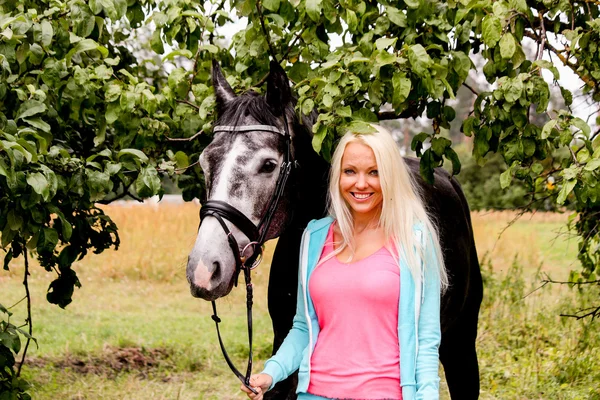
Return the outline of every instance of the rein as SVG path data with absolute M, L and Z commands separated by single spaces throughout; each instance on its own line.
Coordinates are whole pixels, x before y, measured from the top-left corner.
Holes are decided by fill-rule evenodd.
M 220 333 L 219 324 L 222 320 L 218 317 L 215 301 L 211 301 L 213 310 L 212 318 L 215 322 L 219 343 L 225 360 L 232 371 L 245 387 L 257 394 L 256 390 L 250 386 L 250 378 L 252 371 L 252 325 L 253 286 L 251 282 L 251 270 L 257 267 L 262 260 L 263 247 L 271 222 L 283 193 L 292 168 L 296 163 L 291 161 L 291 139 L 286 116 L 284 111 L 283 115 L 284 123 L 284 131 L 275 126 L 267 125 L 229 126 L 220 125 L 214 127 L 213 132 L 226 132 L 231 133 L 257 131 L 274 133 L 284 136 L 286 143 L 286 149 L 280 171 L 273 194 L 269 202 L 265 213 L 257 226 L 239 210 L 224 201 L 208 200 L 200 209 L 200 223 L 208 216 L 216 218 L 227 236 L 228 242 L 234 256 L 236 267 L 234 274 L 234 285 L 237 286 L 239 274 L 243 270 L 246 287 L 246 297 L 247 319 L 249 350 L 246 374 L 242 374 L 234 365 L 226 350 Z M 224 221 L 227 220 L 239 229 L 250 241 L 240 252 L 238 243 Z M 250 248 L 253 253 L 248 256 L 244 255 Z

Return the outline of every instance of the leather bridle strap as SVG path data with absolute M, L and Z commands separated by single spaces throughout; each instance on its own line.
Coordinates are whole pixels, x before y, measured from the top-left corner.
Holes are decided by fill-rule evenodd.
M 291 137 L 289 133 L 287 119 L 284 112 L 284 130 L 268 125 L 228 126 L 215 126 L 212 132 L 227 132 L 231 133 L 255 131 L 270 132 L 283 135 L 286 141 L 286 150 L 274 191 L 266 210 L 257 227 L 253 222 L 237 209 L 225 202 L 217 200 L 210 200 L 205 202 L 200 211 L 201 222 L 206 216 L 211 216 L 217 219 L 227 236 L 229 245 L 232 250 L 236 265 L 234 283 L 237 287 L 239 274 L 243 269 L 246 286 L 247 324 L 248 329 L 249 351 L 246 375 L 242 374 L 234 365 L 225 349 L 219 327 L 221 320 L 218 316 L 215 301 L 212 301 L 213 314 L 211 317 L 215 322 L 219 343 L 224 357 L 229 367 L 246 388 L 256 394 L 256 390 L 250 386 L 250 377 L 252 370 L 252 319 L 253 287 L 251 281 L 251 271 L 258 256 L 262 254 L 262 248 L 271 223 L 283 193 L 292 168 L 296 164 L 291 161 Z M 252 255 L 246 258 L 245 254 L 240 254 L 239 245 L 225 222 L 224 218 L 239 229 L 249 240 L 254 247 Z
M 249 219 L 241 212 L 224 201 L 214 200 L 207 200 L 200 210 L 200 216 L 201 220 L 208 215 L 214 216 L 215 214 L 225 218 L 229 221 L 247 236 L 250 241 L 256 241 L 259 237 L 259 230 L 250 219 Z M 228 228 L 225 232 L 229 232 Z

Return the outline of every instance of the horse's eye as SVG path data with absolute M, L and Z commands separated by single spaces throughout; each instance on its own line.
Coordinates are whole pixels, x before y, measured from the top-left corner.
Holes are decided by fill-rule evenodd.
M 270 173 L 274 171 L 277 165 L 275 161 L 273 160 L 269 160 L 265 161 L 261 168 L 260 167 L 259 173 Z

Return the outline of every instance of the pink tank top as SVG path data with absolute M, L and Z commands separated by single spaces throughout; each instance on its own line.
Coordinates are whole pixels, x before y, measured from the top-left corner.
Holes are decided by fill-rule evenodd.
M 332 257 L 318 266 L 310 277 L 309 288 L 319 323 L 320 331 L 311 360 L 311 369 L 308 393 L 330 398 L 353 399 L 401 399 L 398 329 L 399 267 L 388 250 L 383 248 L 366 258 L 347 265 Z M 333 224 L 321 256 L 323 258 L 333 251 Z

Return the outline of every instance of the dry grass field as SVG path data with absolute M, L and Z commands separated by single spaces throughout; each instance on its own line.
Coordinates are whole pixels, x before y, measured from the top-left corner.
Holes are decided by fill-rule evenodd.
M 75 266 L 83 286 L 75 292 L 73 303 L 64 310 L 46 303 L 45 292 L 52 276 L 38 267 L 33 268 L 32 279 L 34 335 L 39 340 L 39 348 L 32 347 L 30 364 L 24 372 L 34 385 L 33 399 L 243 399 L 237 383 L 222 359 L 210 315 L 210 304 L 190 297 L 185 276 L 186 257 L 194 242 L 198 221 L 198 207 L 191 204 L 178 205 L 106 207 L 106 211 L 118 225 L 122 244 L 119 250 L 89 256 Z M 547 286 L 538 291 L 540 271 L 558 280 L 567 278 L 570 269 L 576 268 L 577 243 L 568 236 L 564 228 L 568 215 L 525 215 L 497 237 L 515 213 L 473 213 L 473 224 L 486 287 L 486 296 L 482 309 L 478 343 L 483 399 L 600 399 L 600 335 L 597 322 L 580 322 L 559 317 L 560 312 L 568 312 L 598 299 L 598 293 L 577 292 L 566 287 Z M 267 244 L 266 259 L 253 276 L 256 286 L 255 325 L 256 371 L 271 352 L 271 329 L 266 307 L 266 291 L 271 253 L 275 243 Z M 245 355 L 245 325 L 244 292 L 235 288 L 233 294 L 220 302 L 225 339 L 235 360 L 242 365 Z M 21 259 L 11 263 L 11 271 L 0 274 L 0 293 L 4 305 L 14 304 L 23 296 Z M 14 308 L 16 321 L 23 318 L 24 308 L 22 303 Z

